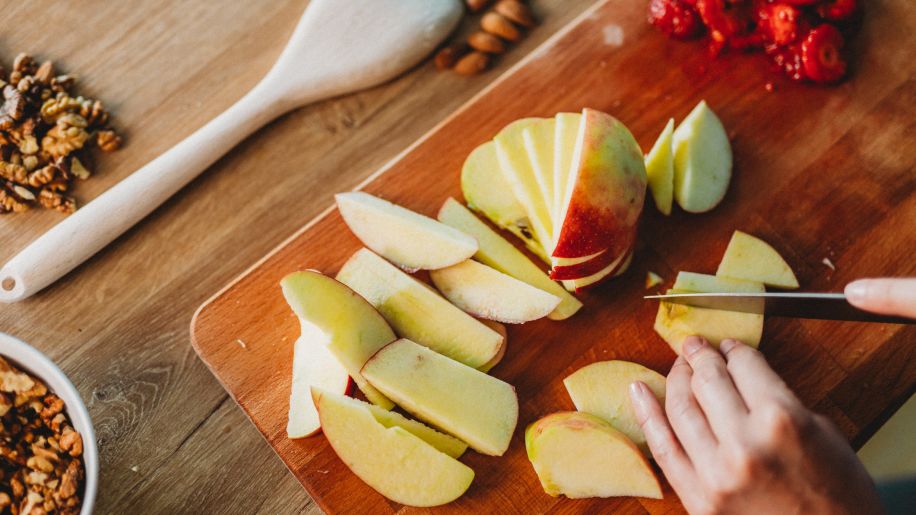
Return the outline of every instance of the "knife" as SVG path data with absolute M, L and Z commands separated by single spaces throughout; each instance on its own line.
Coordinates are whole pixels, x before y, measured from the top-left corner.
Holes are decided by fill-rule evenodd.
M 647 296 L 643 298 L 703 308 L 758 314 L 781 317 L 887 323 L 904 324 L 915 324 L 916 320 L 895 316 L 875 314 L 856 308 L 849 303 L 843 293 L 808 293 L 769 292 L 765 293 L 674 293 Z

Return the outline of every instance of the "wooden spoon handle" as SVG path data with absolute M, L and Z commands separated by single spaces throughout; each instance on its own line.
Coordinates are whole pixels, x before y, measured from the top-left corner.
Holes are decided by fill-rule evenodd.
M 288 106 L 264 80 L 231 107 L 191 135 L 111 188 L 55 226 L 24 249 L 0 270 L 0 302 L 12 302 L 24 299 L 55 281 L 92 256 L 154 210 L 242 140 L 262 126 L 287 110 Z

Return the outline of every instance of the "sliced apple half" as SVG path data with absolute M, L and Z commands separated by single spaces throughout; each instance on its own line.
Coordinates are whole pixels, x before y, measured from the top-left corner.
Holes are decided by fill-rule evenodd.
M 647 180 L 642 152 L 629 130 L 614 117 L 586 107 L 582 114 L 566 191 L 566 196 L 561 205 L 557 219 L 563 221 L 556 233 L 556 243 L 552 252 L 552 257 L 571 258 L 586 256 L 606 249 L 616 255 L 624 253 L 628 239 L 628 233 L 634 230 L 643 206 Z
M 467 259 L 477 251 L 477 242 L 471 237 L 435 220 L 364 192 L 349 192 L 335 195 L 338 208 L 344 220 L 357 237 L 370 249 L 408 271 L 437 269 L 447 267 Z
M 552 496 L 564 495 L 571 498 L 631 496 L 661 499 L 662 494 L 660 485 L 649 463 L 637 447 L 622 433 L 600 418 L 586 413 L 576 412 L 559 412 L 547 416 L 529 425 L 525 433 L 525 440 L 528 457 L 533 466 L 546 493 Z
M 344 265 L 336 278 L 361 295 L 381 313 L 399 336 L 408 338 L 474 368 L 480 367 L 491 361 L 498 352 L 503 340 L 501 335 L 456 307 L 439 295 L 434 289 L 403 272 L 367 249 L 360 249 Z
M 554 197 L 554 147 L 555 119 L 547 118 L 524 128 L 522 132 L 522 140 L 542 198 L 546 207 L 546 214 L 551 217 Z
M 728 245 L 722 260 L 715 275 L 760 282 L 777 288 L 794 289 L 798 288 L 799 284 L 790 266 L 774 248 L 764 241 L 741 231 L 735 231 Z
M 709 211 L 718 205 L 724 197 L 729 185 L 732 173 L 732 151 L 728 136 L 720 120 L 708 106 L 705 101 L 701 101 L 675 129 L 672 142 L 674 151 L 674 198 L 685 211 L 696 213 Z
M 593 363 L 581 368 L 564 379 L 564 384 L 578 411 L 594 415 L 608 422 L 638 446 L 644 453 L 649 454 L 645 438 L 632 407 L 629 395 L 629 386 L 636 381 L 644 382 L 664 406 L 666 378 L 660 374 L 639 364 L 625 361 L 614 360 Z
M 524 208 L 532 225 L 533 234 L 545 249 L 550 245 L 552 230 L 552 221 L 529 159 L 524 147 L 523 130 L 541 122 L 542 118 L 525 118 L 514 122 L 502 129 L 494 138 L 497 156 L 503 176 L 510 185 L 512 192 Z
M 558 113 L 555 117 L 554 156 L 554 184 L 555 184 L 552 216 L 555 232 L 562 226 L 562 222 L 559 218 L 562 204 L 567 196 L 566 191 L 568 187 L 572 161 L 582 115 L 578 113 Z
M 498 352 L 489 362 L 478 368 L 481 372 L 489 373 L 504 357 L 507 351 L 508 343 L 508 333 L 506 327 L 502 324 L 498 322 L 490 320 L 481 320 L 481 322 L 500 334 L 503 338 L 503 342 Z
M 496 144 L 491 140 L 475 148 L 467 158 L 462 168 L 461 177 L 462 192 L 470 208 L 481 213 L 499 227 L 509 231 L 523 241 L 526 247 L 548 264 L 550 260 L 544 248 L 536 239 L 527 213 L 512 192 L 512 187 L 503 176 L 496 153 Z
M 388 395 L 401 407 L 415 416 L 443 430 L 465 442 L 472 448 L 484 454 L 499 456 L 506 451 L 517 423 L 518 413 L 518 402 L 515 390 L 511 385 L 406 339 L 400 339 L 386 346 L 367 362 L 362 371 L 372 384 Z
M 438 214 L 438 220 L 467 233 L 478 241 L 479 249 L 473 258 L 481 262 L 530 285 L 560 298 L 560 303 L 547 317 L 554 320 L 562 320 L 575 314 L 582 306 L 580 302 L 557 283 L 549 279 L 546 273 L 514 246 L 494 231 L 456 200 L 450 198 L 445 201 Z
M 633 254 L 631 249 L 627 254 L 624 255 L 623 259 L 612 263 L 600 271 L 590 276 L 580 279 L 569 281 L 576 292 L 580 292 L 598 285 L 606 280 L 623 274 L 627 269 L 632 261 Z
M 319 372 L 320 367 L 333 367 L 326 357 L 329 352 L 350 376 L 369 401 L 386 409 L 393 408 L 392 402 L 370 385 L 361 375 L 359 371 L 368 359 L 383 346 L 396 339 L 396 335 L 383 317 L 372 305 L 346 285 L 319 272 L 310 270 L 297 272 L 282 278 L 280 285 L 285 299 L 299 319 L 302 334 L 294 352 L 293 394 L 298 400 L 291 399 L 291 420 L 293 407 L 308 404 L 310 397 L 304 385 L 313 383 L 336 392 L 324 383 L 315 383 L 307 378 Z
M 379 423 L 388 428 L 399 427 L 416 436 L 439 451 L 457 459 L 467 450 L 467 444 L 447 434 L 438 431 L 420 422 L 408 418 L 395 411 L 386 410 L 372 404 L 362 403 Z
M 671 118 L 647 155 L 645 161 L 649 187 L 655 203 L 659 211 L 666 215 L 670 215 L 673 202 L 674 180 L 674 160 L 673 143 L 674 119 Z
M 447 268 L 431 271 L 430 278 L 438 290 L 457 307 L 474 316 L 506 323 L 522 323 L 545 317 L 555 309 L 560 302 L 560 298 L 471 259 Z
M 474 477 L 473 470 L 450 456 L 438 450 L 399 425 L 387 426 L 375 418 L 368 405 L 358 400 L 316 388 L 311 391 L 317 407 L 323 431 L 334 451 L 354 474 L 386 498 L 401 504 L 418 507 L 430 507 L 448 503 L 460 497 L 469 487 Z
M 303 332 L 294 344 L 291 391 L 289 403 L 287 434 L 289 438 L 303 438 L 316 433 L 321 428 L 318 414 L 311 397 L 310 388 L 316 386 L 341 395 L 346 393 L 350 378 L 348 373 L 332 354 L 328 348 L 329 339 L 328 335 L 311 324 L 303 327 Z

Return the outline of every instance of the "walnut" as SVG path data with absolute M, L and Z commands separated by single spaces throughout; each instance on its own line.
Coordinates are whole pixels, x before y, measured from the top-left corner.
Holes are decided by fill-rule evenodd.
M 78 112 L 82 106 L 79 100 L 70 96 L 64 92 L 60 92 L 56 96 L 45 101 L 40 108 L 40 113 L 42 120 L 48 123 L 56 123 L 58 116 L 64 113 L 71 112 Z
M 28 174 L 26 168 L 19 164 L 15 164 L 4 161 L 0 161 L 0 178 L 17 183 L 25 183 L 28 179 Z
M 34 75 L 34 79 L 38 82 L 44 85 L 49 85 L 53 75 L 53 63 L 50 61 L 45 61 L 39 66 Z
M 111 130 L 103 130 L 98 132 L 97 137 L 97 144 L 100 149 L 106 152 L 112 152 L 117 150 L 121 147 L 122 143 L 121 137 Z
M 79 433 L 67 426 L 62 432 L 59 445 L 61 449 L 68 452 L 71 456 L 76 457 L 82 455 L 83 448 L 82 443 L 82 439 Z
M 51 90 L 56 93 L 67 92 L 74 86 L 75 80 L 72 76 L 68 75 L 60 75 L 51 79 L 50 86 Z
M 12 124 L 23 117 L 26 105 L 26 100 L 22 93 L 12 85 L 6 85 L 3 89 L 3 96 L 4 100 L 2 105 L 0 105 L 0 129 L 7 129 L 14 125 Z
M 87 121 L 80 115 L 73 113 L 65 113 L 57 118 L 55 126 L 49 130 L 42 140 L 42 149 L 54 158 L 65 156 L 76 150 L 81 149 L 89 137 L 89 133 L 85 129 L 87 126 Z
M 48 209 L 53 209 L 66 214 L 73 213 L 76 209 L 76 203 L 74 199 L 48 189 L 43 189 L 39 194 L 38 199 L 38 203 L 42 206 Z

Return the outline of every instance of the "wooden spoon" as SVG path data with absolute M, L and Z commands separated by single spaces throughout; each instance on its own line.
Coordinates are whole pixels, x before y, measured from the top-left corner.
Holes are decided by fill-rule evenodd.
M 246 137 L 283 113 L 316 101 L 370 87 L 391 79 L 414 65 L 433 50 L 454 28 L 462 15 L 462 4 L 458 0 L 311 0 L 286 47 L 271 70 L 252 90 L 231 107 L 184 140 L 96 198 L 37 239 L 0 269 L 0 302 L 14 302 L 26 298 L 55 281 L 96 253 L 159 206 Z

